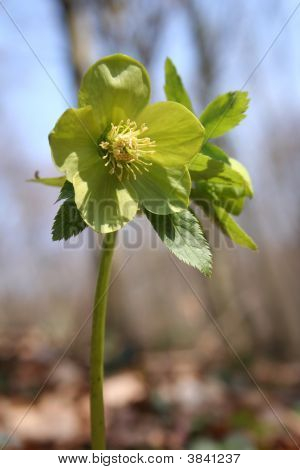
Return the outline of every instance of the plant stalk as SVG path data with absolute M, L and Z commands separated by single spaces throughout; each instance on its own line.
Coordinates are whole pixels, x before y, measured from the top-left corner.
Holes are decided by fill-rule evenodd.
M 112 232 L 104 235 L 102 246 L 102 253 L 100 262 L 94 303 L 91 345 L 90 370 L 90 399 L 91 421 L 91 441 L 93 450 L 105 450 L 106 446 L 105 431 L 104 401 L 103 396 L 104 372 L 104 358 L 105 330 L 107 303 L 112 260 L 117 234 L 117 232 Z

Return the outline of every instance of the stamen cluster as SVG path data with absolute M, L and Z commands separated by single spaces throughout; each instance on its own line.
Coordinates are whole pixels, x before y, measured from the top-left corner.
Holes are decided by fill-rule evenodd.
M 100 142 L 99 147 L 106 152 L 102 157 L 105 161 L 105 166 L 110 166 L 109 173 L 116 176 L 120 181 L 124 178 L 130 179 L 131 175 L 136 181 L 137 174 L 143 171 L 150 171 L 147 167 L 151 166 L 151 162 L 145 160 L 150 155 L 154 153 L 155 142 L 148 137 L 139 137 L 148 130 L 147 126 L 143 123 L 139 128 L 135 122 L 128 119 L 125 123 L 122 119 L 118 125 L 111 124 L 111 128 L 107 134 L 105 139 Z

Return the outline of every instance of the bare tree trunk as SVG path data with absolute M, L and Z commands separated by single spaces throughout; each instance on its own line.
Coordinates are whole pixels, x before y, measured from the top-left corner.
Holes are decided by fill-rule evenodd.
M 71 65 L 76 85 L 78 86 L 81 80 L 83 74 L 87 67 L 90 65 L 92 36 L 91 29 L 91 25 L 89 25 L 88 16 L 88 4 L 77 0 L 58 0 L 61 5 L 63 13 L 64 21 L 68 31 L 70 50 L 70 65 Z

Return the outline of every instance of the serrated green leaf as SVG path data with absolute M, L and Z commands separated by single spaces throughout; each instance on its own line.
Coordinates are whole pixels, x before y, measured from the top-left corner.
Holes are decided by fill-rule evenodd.
M 244 165 L 239 161 L 235 159 L 231 158 L 230 159 L 230 165 L 233 169 L 235 171 L 239 173 L 247 183 L 248 186 L 253 197 L 253 187 L 250 175 L 248 171 Z
M 75 196 L 73 184 L 68 181 L 65 181 L 58 198 L 56 202 L 61 200 L 65 200 L 63 204 L 60 207 L 55 217 L 52 229 L 52 240 L 57 241 L 63 239 L 68 240 L 71 236 L 75 236 L 87 227 L 75 203 L 74 198 Z
M 242 175 L 240 171 L 236 171 L 232 166 L 224 162 L 213 159 L 203 154 L 197 154 L 189 165 L 189 170 L 192 181 L 197 182 L 205 180 L 209 180 L 209 182 L 226 186 L 230 189 L 231 186 L 240 186 L 244 188 L 245 196 L 252 197 L 253 193 L 252 186 L 249 185 L 249 181 Z
M 181 78 L 177 72 L 176 68 L 171 59 L 167 58 L 165 62 L 165 84 L 164 88 L 166 96 L 169 101 L 174 101 L 179 103 L 183 105 L 189 109 L 189 110 L 193 111 L 192 103 L 183 85 Z
M 58 199 L 55 201 L 57 202 L 61 200 L 68 199 L 72 198 L 74 200 L 75 195 L 74 191 L 74 187 L 72 183 L 66 180 L 62 188 L 61 189 Z
M 205 199 L 221 205 L 220 202 L 224 201 L 228 199 L 237 199 L 245 195 L 245 191 L 243 186 L 235 185 L 218 184 L 210 181 L 201 180 L 195 184 L 191 193 L 191 197 L 194 201 Z
M 41 178 L 40 178 L 37 173 L 36 176 L 34 178 L 27 180 L 27 182 L 31 182 L 43 184 L 48 186 L 61 187 L 63 186 L 66 180 L 66 177 L 64 176 L 59 177 Z
M 252 250 L 257 250 L 257 245 L 253 240 L 237 223 L 226 211 L 224 208 L 214 205 L 213 206 L 213 213 L 214 219 L 224 234 L 228 236 L 232 241 L 241 246 L 248 248 Z
M 225 201 L 221 201 L 219 205 L 220 205 L 229 213 L 236 216 L 240 215 L 244 208 L 245 203 L 246 199 L 244 196 L 240 198 L 233 199 L 229 198 Z
M 218 137 L 229 131 L 240 123 L 241 120 L 245 118 L 245 113 L 249 104 L 248 92 L 234 91 L 236 92 L 230 92 L 219 96 L 208 105 L 200 116 L 200 120 L 205 128 L 205 140 Z
M 191 193 L 191 197 L 198 205 L 200 201 L 205 201 L 208 203 L 214 203 L 226 209 L 226 211 L 235 215 L 239 215 L 244 207 L 245 197 L 245 190 L 244 186 L 235 184 L 223 184 L 211 182 L 210 180 L 206 181 L 204 180 L 196 183 L 193 188 Z
M 196 268 L 207 276 L 211 276 L 212 266 L 212 258 L 210 249 L 198 220 L 189 210 L 183 210 L 182 212 L 170 214 L 164 216 L 155 214 L 145 211 L 145 213 L 158 235 L 170 251 L 179 259 L 187 264 Z
M 55 217 L 54 222 L 52 228 L 52 240 L 57 241 L 62 239 L 66 240 L 73 236 L 77 235 L 87 227 L 80 214 L 75 203 L 72 199 L 67 199 L 60 207 Z
M 200 152 L 216 160 L 222 161 L 228 163 L 229 165 L 230 161 L 230 158 L 223 149 L 209 142 L 206 142 L 202 147 Z

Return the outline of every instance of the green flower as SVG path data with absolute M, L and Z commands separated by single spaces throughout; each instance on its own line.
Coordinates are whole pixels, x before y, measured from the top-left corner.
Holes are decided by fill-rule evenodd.
M 187 166 L 202 144 L 204 129 L 195 116 L 182 105 L 174 102 L 161 102 L 149 105 L 150 89 L 149 77 L 143 65 L 131 58 L 119 53 L 105 58 L 95 63 L 87 72 L 83 78 L 79 93 L 79 109 L 67 109 L 60 118 L 49 136 L 53 159 L 58 168 L 74 186 L 76 204 L 85 222 L 96 231 L 105 233 L 117 230 L 134 218 L 139 207 L 144 207 L 149 211 L 156 214 L 167 214 L 180 211 L 188 206 L 191 184 Z

